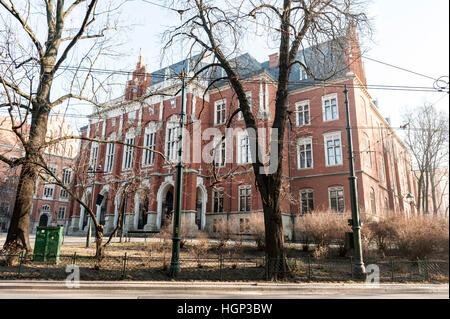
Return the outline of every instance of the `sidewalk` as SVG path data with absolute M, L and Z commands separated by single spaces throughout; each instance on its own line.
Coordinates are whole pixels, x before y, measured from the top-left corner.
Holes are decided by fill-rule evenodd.
M 380 291 L 393 292 L 397 290 L 413 292 L 449 292 L 449 284 L 394 284 L 384 283 L 376 285 L 361 283 L 280 283 L 222 282 L 168 282 L 146 281 L 142 282 L 130 281 L 80 281 L 80 289 L 111 290 L 157 290 L 161 289 L 168 290 L 217 290 L 250 291 L 256 290 L 261 291 L 283 290 L 286 291 L 309 291 L 332 290 L 336 291 L 363 290 L 375 290 Z M 68 289 L 65 281 L 11 280 L 6 281 L 0 281 L 0 289 Z

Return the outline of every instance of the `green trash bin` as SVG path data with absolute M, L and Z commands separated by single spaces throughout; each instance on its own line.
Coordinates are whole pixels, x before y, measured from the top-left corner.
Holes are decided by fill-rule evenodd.
M 45 227 L 41 226 L 38 226 L 36 232 L 35 246 L 34 250 L 33 259 L 35 261 L 59 261 L 60 249 L 63 237 L 63 226 L 49 226 Z

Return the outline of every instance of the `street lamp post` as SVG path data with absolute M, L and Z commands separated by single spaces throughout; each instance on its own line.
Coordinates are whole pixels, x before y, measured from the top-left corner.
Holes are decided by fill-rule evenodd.
M 94 204 L 93 206 L 94 200 L 94 196 L 95 178 L 95 167 L 93 170 L 91 166 L 89 166 L 88 171 L 88 173 L 94 173 L 93 178 L 91 190 L 91 195 L 92 211 L 94 208 Z M 86 239 L 86 248 L 88 248 L 90 244 L 91 230 L 91 217 L 89 213 L 88 220 L 88 227 Z
M 348 154 L 350 174 L 349 180 L 350 184 L 350 195 L 351 203 L 352 219 L 350 220 L 353 231 L 354 248 L 355 258 L 354 268 L 354 272 L 357 278 L 362 279 L 365 277 L 365 267 L 363 261 L 360 228 L 361 230 L 361 224 L 359 210 L 357 190 L 357 185 L 354 167 L 354 160 L 352 139 L 352 135 L 350 119 L 347 84 L 344 88 L 347 127 L 348 149 Z
M 169 276 L 173 278 L 177 276 L 181 271 L 179 260 L 180 245 L 181 207 L 181 200 L 183 174 L 182 153 L 183 141 L 182 139 L 184 123 L 184 102 L 185 80 L 184 69 L 181 74 L 182 80 L 181 99 L 180 122 L 180 130 L 178 139 L 179 143 L 178 158 L 178 162 L 176 166 L 177 171 L 176 180 L 176 185 L 175 208 L 173 219 L 173 237 L 172 256 L 171 263 L 169 271 Z

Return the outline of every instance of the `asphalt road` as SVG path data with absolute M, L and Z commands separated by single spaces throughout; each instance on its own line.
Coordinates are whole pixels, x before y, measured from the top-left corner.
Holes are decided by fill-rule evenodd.
M 182 282 L 172 283 L 150 282 L 119 282 L 81 283 L 79 288 L 66 288 L 65 283 L 46 282 L 0 281 L 0 299 L 25 299 L 29 298 L 60 299 L 188 299 L 331 299 L 449 299 L 449 285 L 382 284 L 377 287 L 372 287 L 362 284 L 278 284 L 232 283 L 228 284 L 218 283 L 200 283 Z

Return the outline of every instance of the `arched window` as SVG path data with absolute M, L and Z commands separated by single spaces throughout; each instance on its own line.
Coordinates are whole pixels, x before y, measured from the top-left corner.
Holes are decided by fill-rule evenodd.
M 174 114 L 169 120 L 167 125 L 166 132 L 166 154 L 167 158 L 171 161 L 176 161 L 178 157 L 178 142 L 179 128 L 178 117 Z

